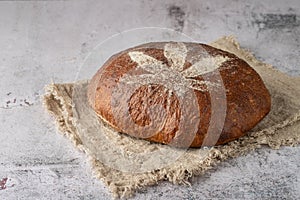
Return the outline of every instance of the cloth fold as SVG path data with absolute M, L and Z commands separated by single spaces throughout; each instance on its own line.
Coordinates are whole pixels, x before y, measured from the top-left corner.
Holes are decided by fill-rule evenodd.
M 270 92 L 272 99 L 272 105 L 271 112 L 253 129 L 245 136 L 227 144 L 210 148 L 193 149 L 189 149 L 185 151 L 171 163 L 165 166 L 156 169 L 135 173 L 128 171 L 123 171 L 108 165 L 104 161 L 103 156 L 109 158 L 114 157 L 112 149 L 120 148 L 126 153 L 152 153 L 158 149 L 163 150 L 167 146 L 133 138 L 117 132 L 106 125 L 104 121 L 101 121 L 96 125 L 101 127 L 102 134 L 114 143 L 114 147 L 101 141 L 101 137 L 95 139 L 95 129 L 92 129 L 90 125 L 80 119 L 80 116 L 84 114 L 85 117 L 95 118 L 91 112 L 82 111 L 74 102 L 82 102 L 87 105 L 86 96 L 86 87 L 89 81 L 82 81 L 74 83 L 52 84 L 46 86 L 46 93 L 44 96 L 44 104 L 46 108 L 54 117 L 57 123 L 58 129 L 73 142 L 76 147 L 89 155 L 90 157 L 95 175 L 104 182 L 111 192 L 114 197 L 128 197 L 134 194 L 135 191 L 148 186 L 154 185 L 163 180 L 176 184 L 190 184 L 189 179 L 193 176 L 201 175 L 218 163 L 227 159 L 241 156 L 264 145 L 277 149 L 281 146 L 295 146 L 299 144 L 300 140 L 300 77 L 291 77 L 275 69 L 270 65 L 258 61 L 249 51 L 242 49 L 233 37 L 223 37 L 212 43 L 210 45 L 223 50 L 231 52 L 243 59 L 260 74 Z M 173 153 L 181 151 L 180 149 L 172 149 Z M 74 92 L 82 95 L 77 95 L 74 99 Z M 118 164 L 118 159 L 114 161 Z

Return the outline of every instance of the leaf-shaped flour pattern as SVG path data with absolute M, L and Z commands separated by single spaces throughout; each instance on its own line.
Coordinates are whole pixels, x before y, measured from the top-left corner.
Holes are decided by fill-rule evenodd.
M 185 86 L 201 91 L 208 91 L 200 87 L 200 88 L 194 85 L 200 85 L 207 84 L 211 87 L 218 86 L 218 84 L 213 84 L 208 81 L 188 80 L 187 78 L 197 77 L 204 74 L 212 72 L 218 69 L 222 64 L 230 59 L 229 57 L 219 56 L 220 55 L 213 57 L 208 55 L 205 57 L 200 58 L 197 62 L 191 65 L 191 66 L 184 70 L 183 69 L 186 62 L 186 57 L 188 52 L 186 47 L 184 43 L 177 43 L 173 42 L 171 43 L 167 43 L 164 47 L 164 55 L 168 61 L 169 67 L 161 61 L 157 60 L 154 58 L 141 52 L 133 51 L 135 52 L 129 52 L 128 54 L 132 60 L 138 64 L 137 68 L 141 68 L 153 74 L 158 74 L 165 75 L 165 79 L 170 81 L 172 83 L 182 87 L 181 90 L 185 90 L 182 88 Z M 177 79 L 176 82 L 173 83 L 172 78 L 175 74 L 180 76 L 180 80 Z M 135 78 L 129 78 L 127 76 L 125 81 L 132 83 Z M 183 93 L 180 91 L 179 95 Z

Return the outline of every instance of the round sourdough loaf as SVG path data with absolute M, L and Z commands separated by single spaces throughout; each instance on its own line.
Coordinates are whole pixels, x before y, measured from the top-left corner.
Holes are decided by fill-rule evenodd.
M 99 117 L 116 130 L 135 137 L 178 147 L 201 147 L 204 141 L 207 146 L 223 144 L 243 136 L 269 113 L 271 106 L 271 98 L 269 93 L 258 73 L 244 61 L 233 54 L 212 47 L 204 44 L 196 43 L 166 42 L 144 44 L 121 52 L 113 56 L 99 69 L 90 82 L 88 88 L 88 97 L 89 103 Z M 216 120 L 212 115 L 219 115 L 222 119 L 222 112 L 224 120 Z M 221 98 L 225 104 L 217 103 Z M 215 137 L 208 137 L 209 133 Z

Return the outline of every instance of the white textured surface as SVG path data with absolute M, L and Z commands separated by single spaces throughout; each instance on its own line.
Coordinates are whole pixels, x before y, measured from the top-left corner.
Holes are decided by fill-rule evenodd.
M 290 1 L 241 1 L 237 0 L 227 1 L 180 1 L 114 1 L 22 1 L 0 2 L 0 120 L 0 179 L 8 178 L 6 189 L 0 190 L 0 199 L 111 199 L 109 193 L 101 182 L 93 178 L 85 155 L 75 150 L 70 142 L 55 130 L 53 120 L 43 109 L 39 98 L 45 85 L 51 82 L 68 82 L 74 80 L 79 67 L 90 50 L 100 42 L 113 34 L 132 28 L 147 26 L 155 26 L 172 28 L 185 33 L 203 42 L 209 42 L 223 35 L 233 34 L 237 36 L 243 47 L 251 49 L 259 59 L 274 65 L 276 68 L 294 75 L 300 75 L 300 4 L 298 0 Z M 135 199 L 204 199 L 208 198 L 263 199 L 278 198 L 295 199 L 300 198 L 300 147 L 292 148 L 288 147 L 278 150 L 262 149 L 240 158 L 227 161 L 205 175 L 194 179 L 192 187 L 177 186 L 167 183 L 141 191 L 136 195 Z

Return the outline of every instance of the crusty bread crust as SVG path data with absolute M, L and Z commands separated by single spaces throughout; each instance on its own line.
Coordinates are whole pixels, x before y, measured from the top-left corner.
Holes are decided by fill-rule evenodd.
M 113 108 L 114 92 L 120 81 L 130 73 L 139 68 L 139 66 L 144 65 L 144 69 L 152 63 L 160 65 L 166 66 L 172 70 L 175 69 L 186 78 L 184 83 L 189 82 L 197 100 L 199 116 L 194 116 L 199 118 L 199 123 L 194 125 L 197 131 L 188 146 L 193 147 L 200 147 L 207 136 L 207 133 L 210 126 L 215 127 L 217 122 L 211 121 L 211 117 L 213 112 L 211 90 L 219 90 L 223 89 L 226 97 L 226 104 L 224 124 L 216 141 L 210 140 L 206 141 L 204 145 L 216 145 L 223 144 L 243 136 L 268 114 L 271 108 L 271 98 L 269 93 L 258 73 L 244 61 L 231 53 L 220 50 L 204 44 L 194 43 L 162 43 L 149 43 L 123 51 L 111 57 L 98 71 L 91 80 L 88 90 L 88 97 L 89 103 L 98 115 L 118 131 L 140 138 L 144 138 L 148 140 L 165 144 L 170 144 L 176 137 L 180 124 L 180 120 L 182 116 L 182 106 L 178 100 L 180 95 L 164 86 L 157 83 L 142 85 L 133 92 L 127 102 L 128 110 L 131 119 L 137 126 L 146 127 L 150 124 L 152 119 L 149 113 L 149 109 L 156 105 L 160 105 L 165 111 L 162 121 L 162 125 L 160 129 L 148 137 L 141 132 L 135 132 L 130 126 L 126 127 L 126 125 L 121 127 L 116 118 L 116 109 Z M 211 70 L 202 67 L 211 60 L 207 61 L 207 56 L 213 59 L 214 65 L 219 65 Z M 187 145 L 186 141 L 187 137 L 181 137 L 181 140 L 172 143 L 173 146 L 184 147 Z M 196 61 L 193 60 L 197 53 L 197 49 L 205 50 L 205 55 L 200 51 Z M 221 77 L 222 84 L 220 88 L 218 77 Z M 172 81 L 172 85 L 181 84 Z M 196 71 L 201 68 L 203 73 Z M 199 63 L 198 66 L 190 61 Z M 141 74 L 138 70 L 136 75 Z M 121 90 L 125 93 L 129 91 Z M 168 46 L 169 51 L 165 50 Z M 188 56 L 191 54 L 195 56 Z

